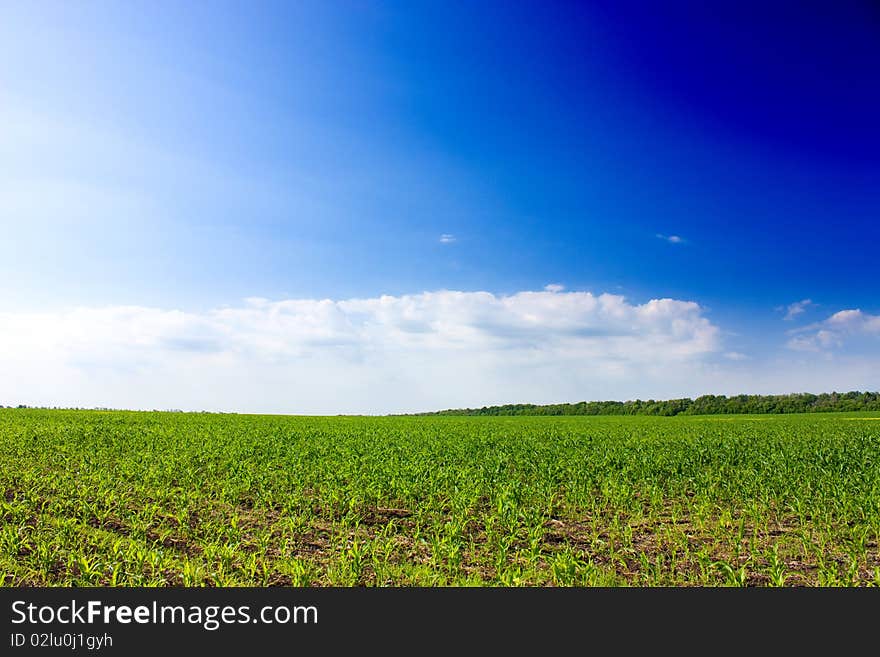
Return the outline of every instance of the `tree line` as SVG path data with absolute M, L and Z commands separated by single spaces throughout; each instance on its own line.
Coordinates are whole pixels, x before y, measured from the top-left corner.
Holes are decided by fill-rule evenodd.
M 529 404 L 510 404 L 478 408 L 450 409 L 418 414 L 422 415 L 507 416 L 527 415 L 544 416 L 590 415 L 640 415 L 663 416 L 721 414 L 770 414 L 859 411 L 880 411 L 880 392 L 851 391 L 843 393 L 834 392 L 821 394 L 801 393 L 778 395 L 738 395 L 729 397 L 722 395 L 704 395 L 693 399 L 687 398 L 664 400 L 597 401 L 543 405 Z

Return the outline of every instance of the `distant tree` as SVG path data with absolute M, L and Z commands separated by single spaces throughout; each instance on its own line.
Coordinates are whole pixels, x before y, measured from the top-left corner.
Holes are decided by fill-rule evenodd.
M 543 405 L 525 404 L 513 404 L 484 407 L 477 409 L 450 409 L 422 415 L 479 415 L 498 416 L 521 415 L 547 416 L 594 415 L 647 415 L 660 416 L 722 414 L 774 414 L 820 412 L 865 411 L 880 410 L 880 392 L 866 392 L 852 391 L 845 393 L 824 393 L 817 395 L 810 393 L 799 393 L 783 395 L 738 395 L 731 397 L 720 395 L 704 395 L 694 399 L 686 398 L 665 400 L 598 401 Z

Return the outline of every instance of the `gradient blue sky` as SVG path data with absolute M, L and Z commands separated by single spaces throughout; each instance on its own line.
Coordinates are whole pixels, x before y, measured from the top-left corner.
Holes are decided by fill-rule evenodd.
M 700 3 L 455 3 L 451 2 L 119 3 L 4 3 L 0 23 L 0 313 L 5 321 L 1 402 L 203 408 L 292 412 L 379 412 L 503 402 L 676 396 L 686 394 L 880 388 L 880 259 L 880 11 L 866 3 L 763 3 L 723 9 Z M 624 298 L 623 310 L 642 318 L 652 298 L 696 303 L 714 333 L 702 334 L 684 304 L 664 329 L 635 319 L 609 325 L 606 311 L 589 306 L 602 293 Z M 343 355 L 336 319 L 298 306 L 290 325 L 265 340 L 281 302 L 331 300 L 347 329 Z M 673 361 L 623 356 L 600 336 L 626 336 L 679 354 Z M 385 294 L 397 304 L 393 320 L 375 308 L 353 321 L 346 299 L 379 300 Z M 462 388 L 444 367 L 453 352 L 466 359 L 473 384 Z M 398 353 L 397 330 L 436 336 Z M 418 295 L 443 291 L 491 294 L 460 302 Z M 225 308 L 248 316 L 247 340 L 235 332 L 243 320 L 217 317 Z M 509 342 L 525 321 L 538 330 L 527 342 Z M 333 385 L 340 377 L 351 380 L 343 397 Z M 564 340 L 550 328 L 572 321 Z

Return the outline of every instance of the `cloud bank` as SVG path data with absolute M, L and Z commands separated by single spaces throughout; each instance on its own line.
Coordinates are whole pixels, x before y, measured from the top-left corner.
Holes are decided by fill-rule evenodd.
M 618 397 L 686 373 L 720 349 L 720 332 L 696 302 L 661 298 L 634 305 L 620 295 L 562 291 L 561 285 L 546 289 L 499 296 L 488 292 L 437 291 L 411 295 L 342 300 L 310 299 L 272 301 L 255 297 L 236 307 L 224 307 L 200 313 L 134 306 L 83 308 L 44 314 L 0 313 L 0 403 L 193 409 L 300 413 L 397 412 L 523 400 L 539 402 Z
M 789 348 L 801 351 L 822 351 L 843 347 L 845 343 L 859 342 L 880 338 L 880 316 L 862 312 L 859 308 L 838 311 L 825 320 L 793 331 L 794 336 L 788 342 Z

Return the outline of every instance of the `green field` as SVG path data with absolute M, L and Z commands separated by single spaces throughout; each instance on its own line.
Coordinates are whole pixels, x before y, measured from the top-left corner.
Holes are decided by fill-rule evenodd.
M 341 418 L 0 409 L 0 577 L 3 585 L 335 585 L 880 585 L 880 414 L 672 417 L 437 417 Z

